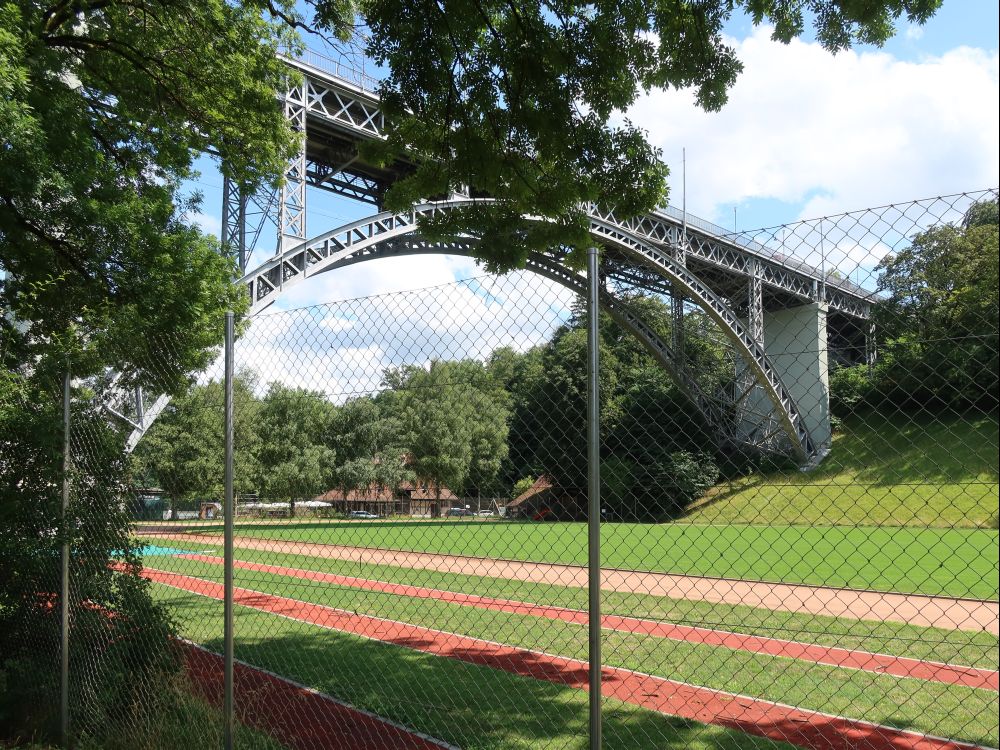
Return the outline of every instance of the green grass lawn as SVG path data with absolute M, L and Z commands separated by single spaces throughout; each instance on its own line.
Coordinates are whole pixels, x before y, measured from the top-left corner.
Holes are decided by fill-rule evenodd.
M 915 415 L 887 418 L 874 413 L 849 417 L 834 439 L 832 450 L 820 466 L 807 473 L 797 471 L 754 476 L 717 486 L 686 515 L 685 521 L 695 523 L 736 523 L 814 525 L 879 525 L 946 528 L 951 527 L 996 528 L 1000 497 L 997 418 L 979 414 L 966 417 L 934 416 L 924 412 Z
M 655 525 L 608 523 L 602 527 L 602 566 L 609 567 L 740 579 L 773 581 L 996 600 L 1000 586 L 998 533 L 992 530 L 946 529 L 665 524 Z M 378 521 L 346 523 L 241 525 L 237 535 L 291 541 L 583 565 L 587 563 L 587 529 L 584 523 L 558 522 L 457 522 L 449 521 L 404 522 Z M 193 540 L 200 533 L 220 534 L 221 526 L 192 531 Z
M 616 614 L 700 627 L 716 628 L 735 632 L 970 666 L 995 669 L 1000 659 L 1000 639 L 985 633 L 909 626 L 901 623 L 868 621 L 785 612 L 728 604 L 677 599 L 640 594 L 605 591 L 602 595 L 602 611 L 606 614 Z M 588 607 L 587 589 L 490 577 L 370 564 L 300 555 L 237 549 L 237 560 L 268 564 L 387 582 L 584 610 Z M 213 573 L 210 567 L 182 558 L 155 556 L 146 561 L 151 566 L 187 574 Z M 185 549 L 222 557 L 222 546 L 184 543 Z M 256 573 L 238 569 L 234 573 L 237 584 L 253 589 Z M 290 579 L 289 592 L 304 582 Z
M 604 658 L 605 664 L 765 699 L 989 745 L 996 745 L 995 693 L 862 672 L 700 645 L 609 631 L 605 639 Z M 274 574 L 242 572 L 236 585 L 363 614 L 377 616 L 583 660 L 587 659 L 587 630 L 584 626 L 451 604 L 300 581 Z M 180 565 L 189 574 L 221 582 L 222 566 L 158 557 L 152 564 L 164 570 Z M 240 627 L 241 640 L 258 634 L 252 629 Z M 269 627 L 260 629 L 259 635 L 270 637 Z M 288 665 L 277 671 L 287 673 Z

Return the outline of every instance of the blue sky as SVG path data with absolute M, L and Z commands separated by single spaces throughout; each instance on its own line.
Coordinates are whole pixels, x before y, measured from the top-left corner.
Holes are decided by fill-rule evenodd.
M 754 28 L 746 17 L 733 18 L 726 30 L 747 68 L 732 91 L 729 105 L 717 114 L 707 114 L 694 107 L 691 92 L 657 92 L 643 98 L 626 114 L 646 130 L 672 169 L 670 203 L 681 205 L 681 149 L 687 150 L 687 210 L 725 227 L 746 230 L 927 196 L 993 187 L 998 184 L 998 10 L 996 1 L 946 0 L 938 14 L 922 27 L 901 26 L 898 34 L 881 49 L 859 48 L 833 56 L 818 47 L 809 34 L 787 46 L 770 42 L 767 29 Z M 469 260 L 423 258 L 366 264 L 305 286 L 282 306 L 422 286 L 477 274 Z M 313 236 L 371 212 L 369 207 L 310 190 L 307 234 Z M 221 176 L 207 157 L 198 163 L 203 176 L 189 186 L 205 195 L 200 222 L 205 229 L 217 233 L 221 211 Z M 274 245 L 267 228 L 258 259 L 263 260 Z

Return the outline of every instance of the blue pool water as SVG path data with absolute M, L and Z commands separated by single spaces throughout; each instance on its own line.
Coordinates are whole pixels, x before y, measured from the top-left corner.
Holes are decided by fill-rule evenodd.
M 191 554 L 193 551 L 147 544 L 142 547 L 141 553 L 144 557 L 159 556 L 166 556 L 184 554 Z

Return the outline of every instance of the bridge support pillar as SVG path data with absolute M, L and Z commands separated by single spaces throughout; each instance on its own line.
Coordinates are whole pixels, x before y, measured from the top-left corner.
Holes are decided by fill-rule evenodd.
M 221 240 L 223 251 L 232 254 L 236 259 L 239 265 L 241 274 L 245 273 L 248 259 L 248 254 L 246 238 L 246 221 L 248 197 L 242 187 L 228 177 L 224 177 Z
M 827 321 L 828 305 L 815 302 L 795 307 L 763 312 L 763 324 L 766 353 L 798 408 L 804 424 L 821 456 L 829 447 L 832 435 L 830 415 Z
M 293 129 L 301 135 L 300 152 L 292 159 L 285 174 L 285 180 L 279 189 L 278 204 L 278 254 L 306 240 L 306 182 L 307 178 L 306 147 L 306 89 L 307 83 L 301 86 L 292 88 L 286 93 L 284 100 L 284 112 Z

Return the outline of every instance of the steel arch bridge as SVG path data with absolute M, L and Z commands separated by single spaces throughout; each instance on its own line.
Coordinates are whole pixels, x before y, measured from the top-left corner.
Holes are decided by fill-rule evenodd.
M 421 216 L 447 211 L 474 203 L 464 198 L 450 201 L 427 203 L 402 213 L 388 212 L 350 223 L 283 252 L 244 276 L 252 303 L 252 314 L 271 304 L 287 288 L 335 268 L 394 255 L 432 253 L 474 255 L 474 242 L 428 243 L 421 239 L 417 225 Z M 710 288 L 666 252 L 592 211 L 590 233 L 617 262 L 651 269 L 704 310 L 719 327 L 754 374 L 774 408 L 770 417 L 780 425 L 757 433 L 746 441 L 765 447 L 783 432 L 796 459 L 808 463 L 818 452 L 792 398 L 760 344 L 752 338 L 735 313 Z M 602 305 L 613 318 L 639 339 L 697 406 L 707 421 L 728 439 L 733 439 L 736 431 L 728 425 L 720 405 L 703 392 L 669 346 L 655 335 L 651 326 L 633 314 L 609 290 L 603 290 Z M 559 255 L 532 254 L 527 268 L 582 294 L 585 289 L 585 280 L 564 266 Z
M 706 394 L 673 348 L 659 337 L 649 323 L 637 315 L 610 290 L 601 290 L 600 305 L 620 325 L 641 343 L 691 401 L 722 442 L 791 453 L 801 464 L 815 460 L 818 451 L 794 400 L 762 348 L 728 305 L 694 274 L 680 264 L 668 252 L 636 236 L 592 211 L 591 233 L 605 248 L 606 260 L 626 268 L 640 266 L 650 270 L 669 282 L 671 291 L 696 303 L 721 329 L 743 361 L 754 374 L 753 385 L 761 389 L 771 407 L 759 413 L 748 427 L 746 413 L 734 420 L 740 404 L 721 400 L 718 394 Z M 284 292 L 314 276 L 358 263 L 400 255 L 439 254 L 475 256 L 475 240 L 461 239 L 449 242 L 428 242 L 421 237 L 418 225 L 420 217 L 469 205 L 473 201 L 458 199 L 424 204 L 404 213 L 386 212 L 345 225 L 296 246 L 267 261 L 242 277 L 252 300 L 251 317 L 275 303 Z M 529 257 L 526 268 L 581 295 L 586 293 L 586 279 L 564 265 L 559 254 L 533 254 Z M 142 412 L 142 418 L 134 423 L 128 446 L 132 449 L 169 401 L 163 396 Z
M 820 461 L 829 442 L 829 416 L 821 404 L 828 399 L 825 353 L 821 362 L 806 362 L 807 377 L 778 366 L 765 341 L 765 319 L 790 310 L 813 328 L 825 350 L 827 327 L 867 330 L 871 297 L 864 289 L 760 245 L 728 236 L 723 229 L 669 208 L 623 221 L 612 212 L 589 206 L 590 232 L 603 251 L 602 269 L 606 275 L 671 297 L 675 334 L 669 345 L 607 288 L 602 291 L 601 306 L 650 351 L 725 442 L 785 453 L 804 466 Z M 280 298 L 284 290 L 320 273 L 376 258 L 429 253 L 475 255 L 474 239 L 432 244 L 419 236 L 419 218 L 475 202 L 463 197 L 427 203 L 401 213 L 383 212 L 307 239 L 307 185 L 379 207 L 387 186 L 411 168 L 404 160 L 385 168 L 365 163 L 358 148 L 362 142 L 382 137 L 384 125 L 377 96 L 363 78 L 347 76 L 315 55 L 307 60 L 284 60 L 303 76 L 303 84 L 281 95 L 286 117 L 304 135 L 302 150 L 288 168 L 282 188 L 267 195 L 246 195 L 231 181 L 224 181 L 222 241 L 237 259 L 250 295 L 253 316 Z M 684 364 L 682 326 L 685 300 L 699 306 L 727 337 L 737 357 L 741 386 L 729 396 L 705 393 Z M 585 279 L 563 265 L 559 251 L 529 257 L 527 268 L 576 292 L 584 290 Z M 146 409 L 138 397 L 128 447 L 132 449 L 168 402 L 162 396 Z M 251 271 L 247 268 L 266 220 L 277 225 L 277 252 Z

